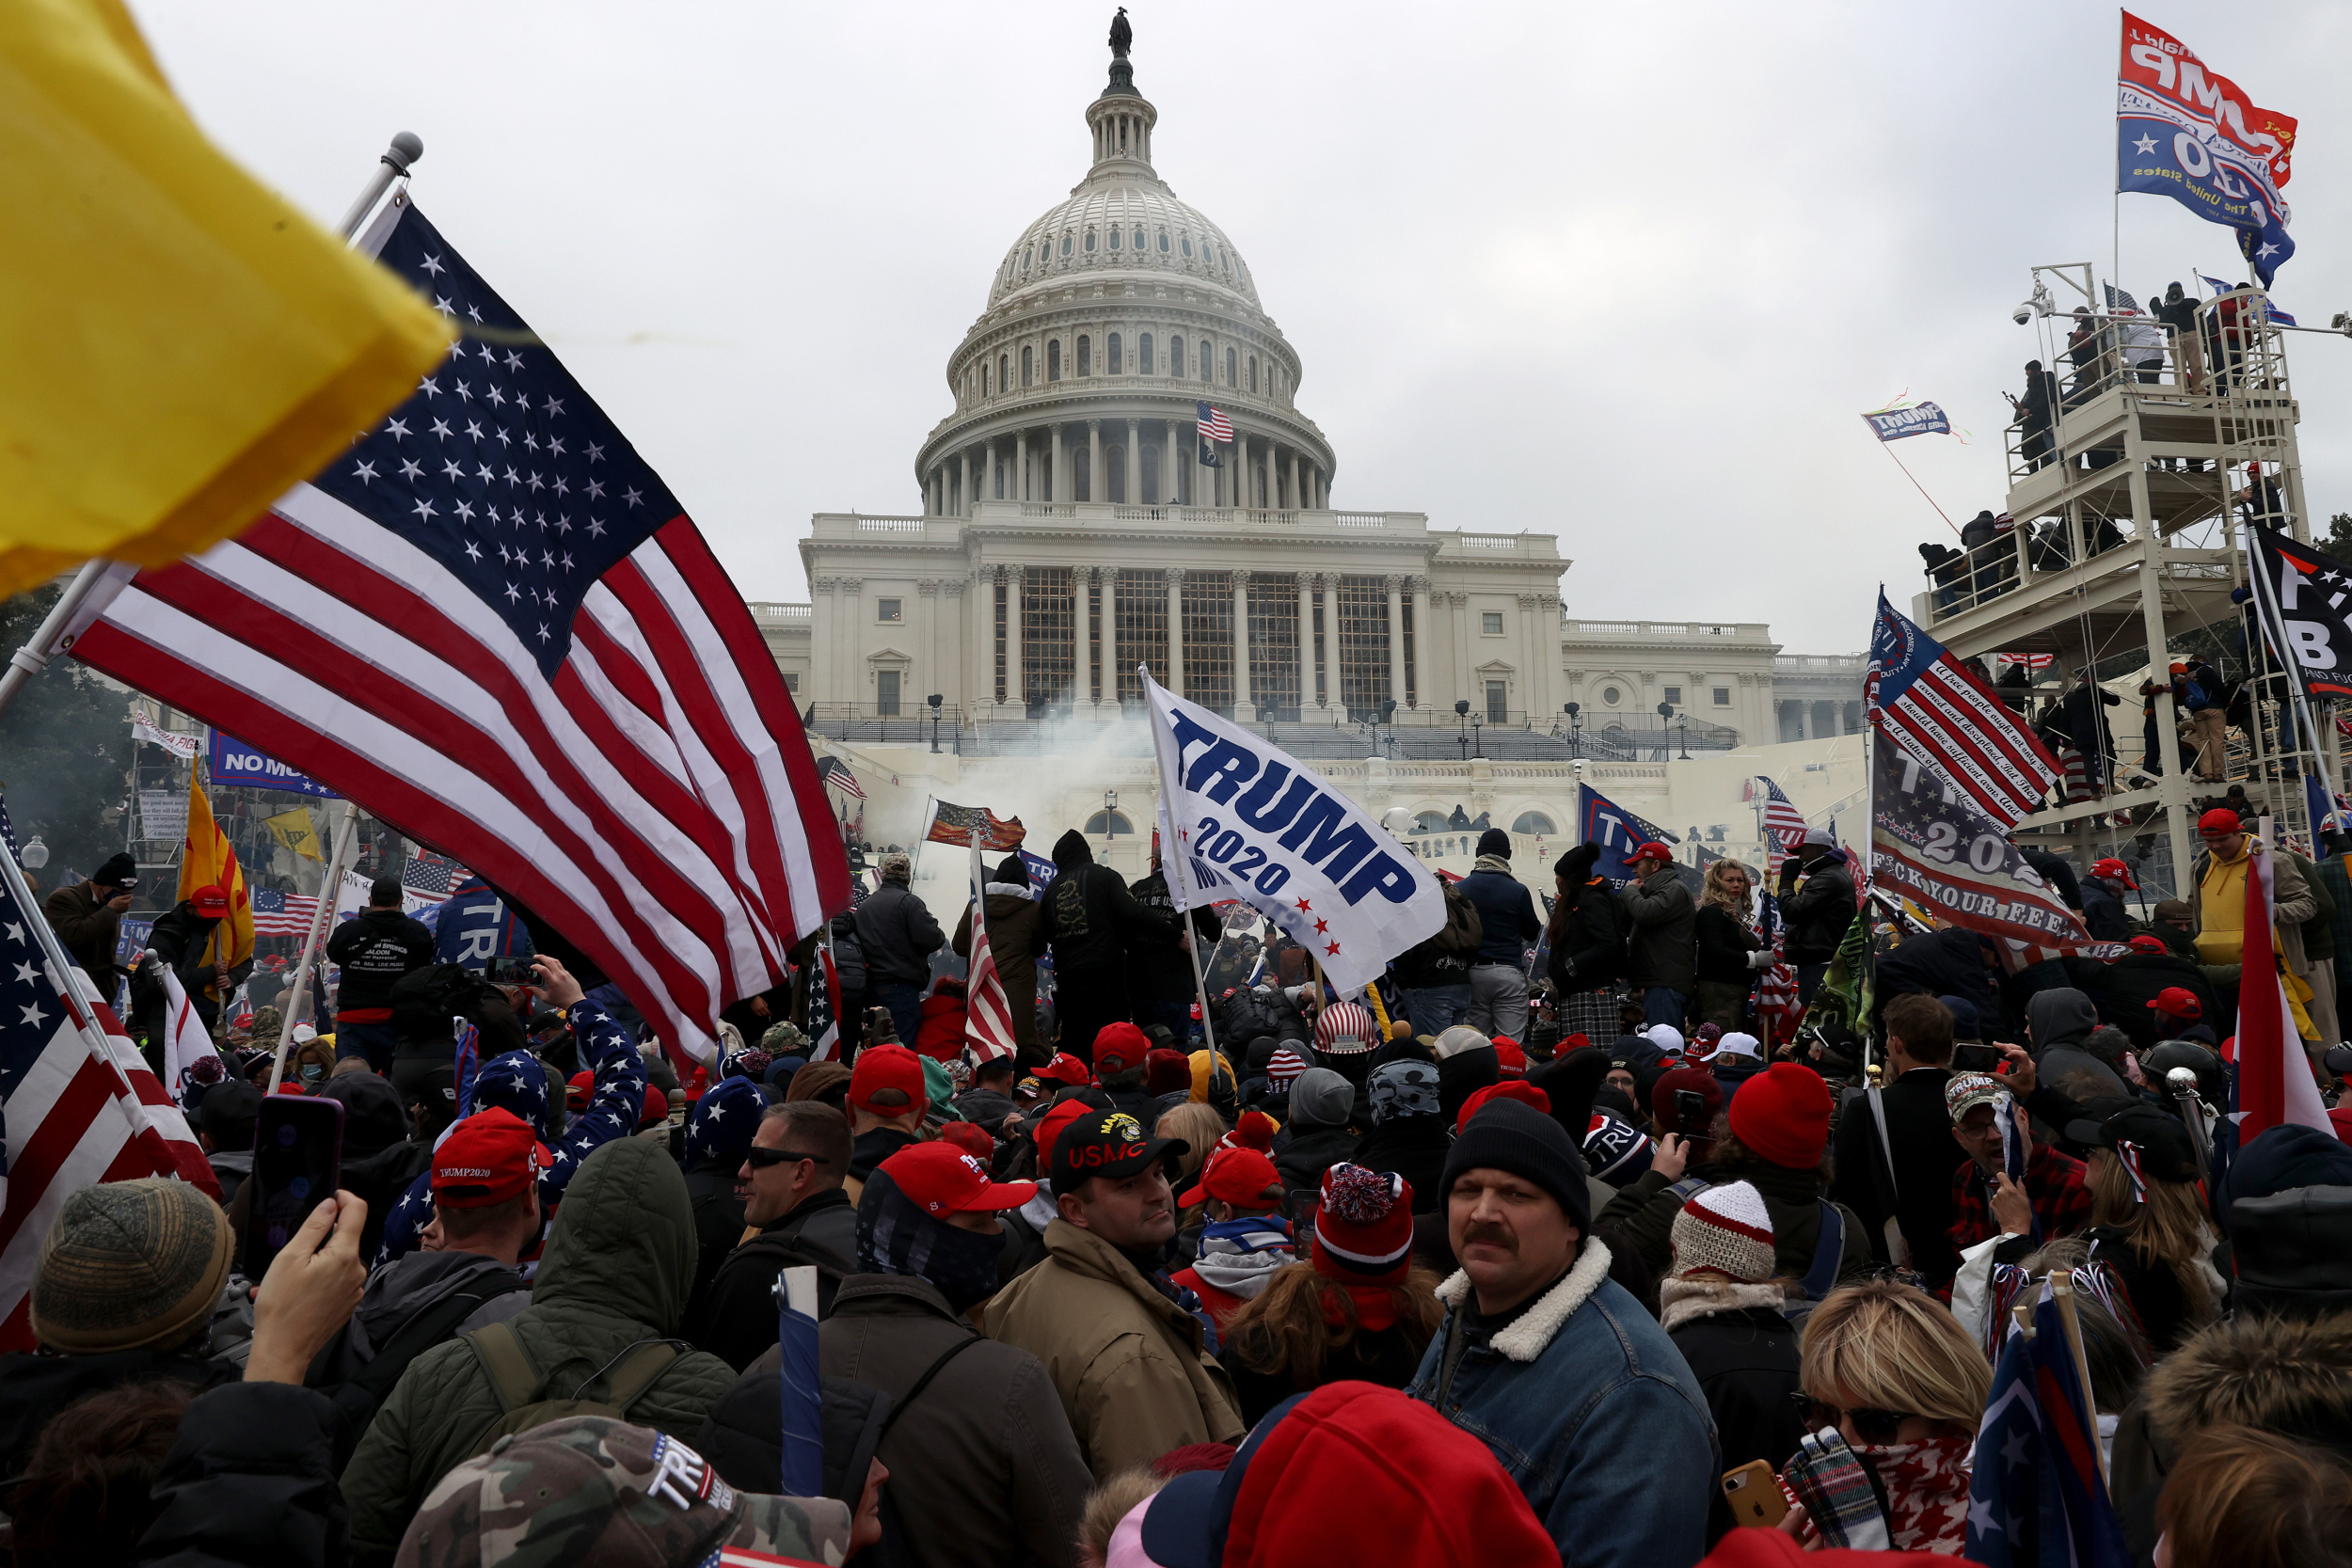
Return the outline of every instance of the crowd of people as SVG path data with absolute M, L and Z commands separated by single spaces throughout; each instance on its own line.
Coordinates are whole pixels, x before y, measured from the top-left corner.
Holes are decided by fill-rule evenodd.
M 2352 1152 L 2327 1131 L 2284 1125 L 2223 1154 L 2240 888 L 2262 847 L 2217 806 L 2188 898 L 2130 922 L 2114 862 L 2092 866 L 2074 895 L 2129 928 L 2127 955 L 2010 972 L 1968 931 L 1880 932 L 1871 1015 L 1775 1040 L 1759 1029 L 1758 877 L 1721 860 L 1693 895 L 1662 845 L 1639 846 L 1622 888 L 1572 847 L 1540 902 L 1490 832 L 1435 933 L 1358 997 L 1335 996 L 1302 951 L 1243 911 L 1177 912 L 1159 870 L 1131 886 L 1065 834 L 1041 890 L 1011 856 L 952 926 L 924 904 L 902 853 L 824 936 L 831 972 L 804 946 L 791 983 L 728 1009 L 716 1061 L 693 1065 L 547 955 L 503 984 L 432 962 L 388 891 L 335 938 L 343 974 L 333 1033 L 300 1042 L 278 1086 L 342 1105 L 340 1178 L 258 1281 L 242 1275 L 269 1051 L 180 1085 L 224 1197 L 173 1180 L 116 1180 L 67 1196 L 45 1239 L 27 1305 L 38 1351 L 0 1358 L 9 1548 L 18 1563 L 706 1563 L 729 1547 L 806 1560 L 1137 1567 L 1342 1561 L 1666 1565 L 1790 1562 L 1815 1548 L 1961 1554 L 2007 1305 L 2055 1275 L 2079 1302 L 2109 1493 L 2139 1563 L 2337 1562 L 2352 1547 Z M 1861 911 L 1846 852 L 1815 832 L 1779 871 L 1784 957 L 1810 999 Z M 776 1283 L 795 1266 L 816 1273 L 822 1484 L 786 1495 L 786 1455 L 805 1429 L 787 1378 Z M 947 953 L 968 953 L 977 920 L 1011 993 L 1015 1052 L 983 1059 L 968 1046 Z M 2310 926 L 2346 857 L 2303 865 L 2271 851 L 2289 974 L 2331 968 L 2334 934 Z M 87 962 L 104 880 L 48 908 Z M 482 1037 L 461 1117 L 453 1011 Z M 2352 1060 L 2312 1055 L 2331 1100 Z

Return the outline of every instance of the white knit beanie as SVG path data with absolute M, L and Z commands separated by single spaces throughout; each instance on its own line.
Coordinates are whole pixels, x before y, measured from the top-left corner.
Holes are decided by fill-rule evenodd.
M 1709 1275 L 1740 1283 L 1763 1283 L 1775 1274 L 1774 1231 L 1759 1191 L 1745 1181 L 1708 1188 L 1687 1199 L 1672 1224 L 1671 1238 L 1674 1256 L 1673 1275 L 1678 1277 Z

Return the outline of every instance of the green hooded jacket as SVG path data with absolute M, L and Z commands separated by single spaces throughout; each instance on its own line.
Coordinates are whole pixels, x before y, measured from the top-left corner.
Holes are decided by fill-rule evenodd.
M 567 1399 L 637 1342 L 677 1336 L 693 1276 L 698 1246 L 688 1190 L 678 1167 L 660 1144 L 626 1137 L 596 1149 L 569 1184 L 535 1276 L 532 1305 L 508 1323 L 544 1378 L 544 1398 Z M 410 1364 L 362 1438 L 340 1482 L 351 1519 L 350 1561 L 360 1568 L 390 1563 L 411 1517 L 438 1480 L 469 1456 L 479 1437 L 501 1415 L 499 1399 L 469 1343 L 455 1339 L 424 1352 Z M 631 1409 L 630 1420 L 689 1442 L 737 1374 L 723 1359 L 686 1349 Z

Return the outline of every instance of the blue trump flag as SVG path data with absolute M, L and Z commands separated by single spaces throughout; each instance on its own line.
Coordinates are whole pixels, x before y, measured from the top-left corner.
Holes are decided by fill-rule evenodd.
M 1931 401 L 1912 405 L 1889 407 L 1861 415 L 1883 443 L 1926 434 L 1952 434 L 1948 419 L 1940 406 Z
M 2209 69 L 2177 39 L 2125 11 L 2119 78 L 2117 190 L 2168 195 L 2200 216 L 2236 230 L 2240 249 L 2265 288 L 2296 247 L 2286 230 L 2292 214 L 2280 191 L 2290 176 L 2296 120 L 2256 105 L 2235 84 Z
M 210 731 L 207 749 L 210 779 L 214 784 L 256 786 L 331 799 L 334 792 L 295 769 L 213 727 Z
M 1579 825 L 1582 841 L 1596 846 L 1600 852 L 1592 873 L 1620 884 L 1634 880 L 1637 876 L 1627 858 L 1643 842 L 1678 843 L 1677 837 L 1603 797 L 1590 786 L 1579 785 Z
M 479 878 L 469 877 L 461 881 L 447 899 L 434 909 L 435 961 L 456 963 L 480 973 L 493 958 L 530 958 L 534 953 L 526 924 L 507 910 L 494 890 Z

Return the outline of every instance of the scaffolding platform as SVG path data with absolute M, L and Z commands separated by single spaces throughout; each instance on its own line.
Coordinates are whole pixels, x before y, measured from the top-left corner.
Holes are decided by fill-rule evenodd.
M 2001 690 L 2036 721 L 2087 678 L 2107 683 L 2123 705 L 2106 709 L 2112 752 L 2102 775 L 2112 792 L 2090 800 L 2056 801 L 2019 823 L 2020 841 L 2075 851 L 2078 872 L 2107 854 L 2137 863 L 2147 899 L 2177 894 L 2193 861 L 2196 803 L 2226 786 L 2186 777 L 2196 756 L 2179 731 L 2169 684 L 2155 697 L 2160 774 L 2139 767 L 2141 705 L 2136 676 L 2160 677 L 2172 660 L 2194 655 L 2214 661 L 2228 681 L 2249 683 L 2251 717 L 2228 774 L 2309 846 L 2315 841 L 2300 779 L 2312 768 L 2332 795 L 2342 781 L 2334 723 L 2320 718 L 2322 736 L 2299 736 L 2290 715 L 2287 681 L 2241 611 L 2246 568 L 2242 530 L 2251 521 L 2311 539 L 2296 436 L 2300 415 L 2289 380 L 2285 325 L 2272 320 L 2263 291 L 2249 288 L 2197 304 L 2194 330 L 2169 331 L 2142 313 L 2109 309 L 2095 297 L 2090 263 L 2034 268 L 2039 361 L 2058 378 L 2042 414 L 2027 401 L 2005 435 L 2010 483 L 2004 517 L 1931 577 L 1936 585 L 1914 601 L 1914 618 L 1962 658 L 2002 656 L 2048 663 L 2033 685 Z M 2044 279 L 2065 282 L 2088 302 L 2082 312 L 2058 313 Z

